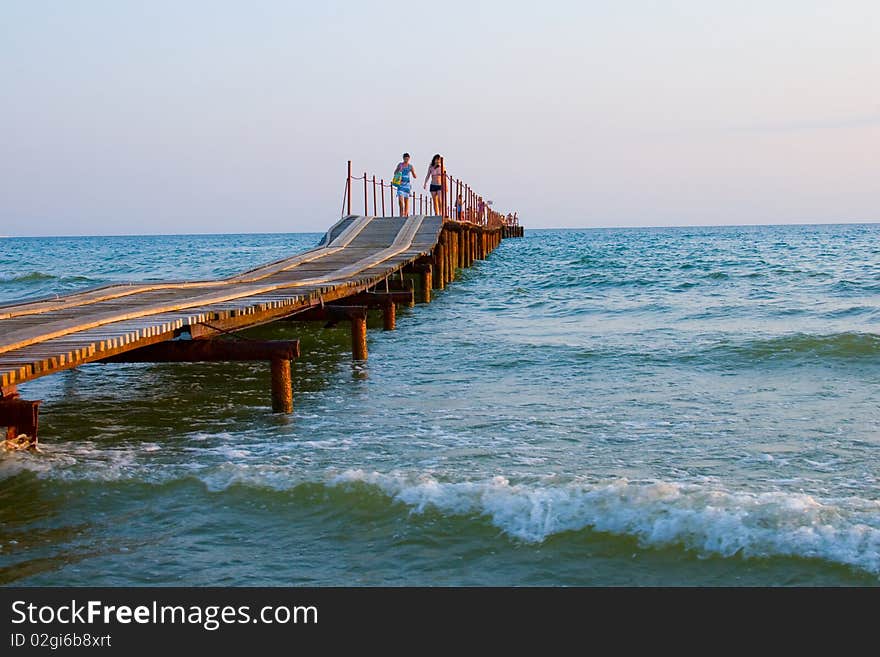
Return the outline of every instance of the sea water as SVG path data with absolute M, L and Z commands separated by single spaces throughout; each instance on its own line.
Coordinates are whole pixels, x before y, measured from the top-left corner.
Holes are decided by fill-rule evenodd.
M 41 400 L 41 452 L 0 455 L 0 584 L 33 585 L 880 585 L 880 225 L 528 230 L 524 239 L 508 239 L 484 261 L 465 271 L 430 304 L 399 309 L 397 331 L 383 333 L 379 317 L 370 322 L 368 363 L 351 363 L 347 327 L 283 322 L 249 331 L 249 337 L 302 340 L 303 356 L 294 366 L 295 410 L 291 417 L 270 413 L 269 367 L 262 363 L 88 365 L 20 386 L 23 398 Z M 221 277 L 313 247 L 317 234 L 8 239 L 0 240 L 0 303 L 65 293 L 111 282 Z

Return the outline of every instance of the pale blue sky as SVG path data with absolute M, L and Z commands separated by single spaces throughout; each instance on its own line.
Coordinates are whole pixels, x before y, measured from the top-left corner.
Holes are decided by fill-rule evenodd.
M 347 158 L 360 170 L 389 176 L 403 149 L 411 152 L 419 174 L 435 150 L 445 154 L 450 172 L 469 180 L 502 210 L 515 209 L 530 227 L 880 221 L 880 4 L 874 0 L 742 0 L 735 2 L 680 0 L 399 2 L 188 1 L 2 0 L 0 7 L 0 235 L 311 231 L 325 229 L 339 214 Z

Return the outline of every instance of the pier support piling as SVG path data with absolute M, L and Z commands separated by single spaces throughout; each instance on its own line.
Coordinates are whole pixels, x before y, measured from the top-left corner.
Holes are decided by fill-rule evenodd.
M 406 271 L 415 274 L 419 277 L 420 299 L 420 303 L 430 303 L 431 299 L 432 279 L 432 272 L 435 268 L 431 258 L 425 257 L 407 267 Z
M 427 268 L 421 272 L 422 302 L 425 303 L 430 303 L 431 301 L 432 277 L 431 268 Z
M 166 341 L 125 352 L 99 361 L 105 363 L 161 362 L 222 362 L 245 361 L 269 361 L 271 365 L 271 392 L 273 413 L 292 413 L 293 404 L 291 361 L 300 356 L 299 340 L 272 341 L 200 339 L 189 340 Z
M 463 270 L 466 266 L 464 260 L 464 228 L 459 228 L 455 233 L 455 254 L 458 260 L 458 268 Z
M 382 307 L 383 315 L 383 330 L 388 331 L 395 330 L 396 326 L 396 307 L 394 301 L 389 301 Z
M 41 401 L 28 401 L 15 398 L 9 399 L 4 398 L 0 403 L 0 426 L 6 426 L 5 447 L 9 450 L 36 449 L 38 440 L 38 408 Z
M 361 316 L 352 316 L 350 320 L 351 325 L 352 359 L 355 361 L 366 361 L 368 356 L 367 349 L 367 340 L 366 311 Z
M 411 308 L 415 306 L 415 300 L 414 287 L 412 278 L 409 277 L 398 280 L 393 280 L 391 283 L 391 290 L 395 292 L 401 292 L 409 295 L 404 299 L 399 300 L 395 302 L 404 304 Z M 403 275 L 401 271 L 401 276 Z
M 291 361 L 283 358 L 273 358 L 271 361 L 271 380 L 272 410 L 276 413 L 291 413 L 293 409 L 292 378 L 291 373 Z
M 437 289 L 444 289 L 445 285 L 445 250 L 442 241 L 435 247 L 433 269 L 435 273 L 432 279 L 432 286 Z
M 422 296 L 421 301 L 424 303 L 431 303 L 432 277 L 432 269 L 431 265 L 422 265 L 420 269 L 420 280 Z

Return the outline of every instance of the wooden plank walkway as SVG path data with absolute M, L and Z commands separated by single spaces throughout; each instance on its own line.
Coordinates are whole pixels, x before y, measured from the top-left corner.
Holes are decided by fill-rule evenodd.
M 445 220 L 438 216 L 417 215 L 408 217 L 380 217 L 346 216 L 331 228 L 316 248 L 221 280 L 112 285 L 61 297 L 31 301 L 0 307 L 0 398 L 15 398 L 17 385 L 39 377 L 189 334 L 195 340 L 269 322 L 366 291 L 410 266 L 428 267 L 428 287 L 445 281 L 452 280 L 455 268 L 487 255 L 501 240 L 501 230 Z

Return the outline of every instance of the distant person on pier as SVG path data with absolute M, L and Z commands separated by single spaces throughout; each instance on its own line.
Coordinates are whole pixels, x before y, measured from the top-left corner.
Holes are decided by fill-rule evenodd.
M 482 198 L 480 198 L 478 203 L 477 212 L 477 223 L 481 225 L 485 223 L 484 218 L 487 206 Z
M 397 195 L 399 206 L 400 216 L 409 216 L 409 200 L 411 193 L 411 180 L 417 177 L 413 166 L 410 162 L 410 153 L 403 153 L 403 161 L 396 166 L 392 180 L 392 185 L 397 187 Z
M 442 214 L 442 173 L 441 158 L 440 154 L 435 154 L 432 159 L 423 184 L 423 189 L 426 189 L 430 179 L 430 190 L 434 214 L 438 216 Z
M 463 221 L 463 201 L 462 194 L 459 192 L 456 199 L 455 205 L 456 217 L 459 221 Z

